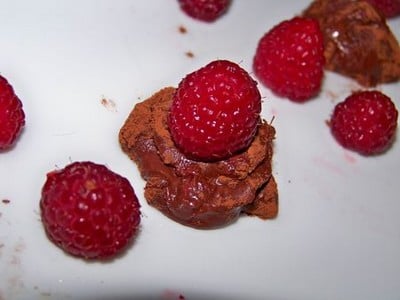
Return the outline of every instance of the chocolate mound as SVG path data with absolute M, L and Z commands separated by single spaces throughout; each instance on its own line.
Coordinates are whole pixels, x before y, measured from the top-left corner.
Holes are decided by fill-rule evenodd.
M 385 17 L 366 1 L 350 0 L 316 0 L 303 12 L 303 16 L 313 18 L 318 21 L 324 36 L 326 69 L 336 72 L 354 79 L 360 84 L 367 87 L 375 86 L 380 83 L 385 83 L 397 81 L 400 77 L 400 47 L 395 37 L 386 23 Z
M 260 123 L 257 134 L 249 148 L 244 152 L 222 161 L 209 163 L 194 161 L 187 158 L 176 148 L 170 136 L 167 126 L 167 117 L 175 88 L 169 87 L 161 90 L 148 99 L 136 105 L 125 122 L 119 133 L 119 141 L 122 149 L 137 165 L 142 177 L 146 180 L 145 197 L 148 203 L 172 219 L 182 224 L 196 228 L 214 228 L 226 225 L 237 219 L 241 212 L 259 217 L 263 219 L 274 218 L 278 213 L 277 192 L 277 186 L 271 173 L 272 143 L 276 132 L 273 127 L 264 122 Z

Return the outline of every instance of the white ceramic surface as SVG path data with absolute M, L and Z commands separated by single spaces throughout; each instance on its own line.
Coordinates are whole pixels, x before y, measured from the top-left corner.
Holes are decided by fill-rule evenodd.
M 260 84 L 260 90 L 264 98 L 263 117 L 268 120 L 275 116 L 273 123 L 277 131 L 274 161 L 274 173 L 279 185 L 280 211 L 277 219 L 269 221 L 245 217 L 227 228 L 209 231 L 196 230 L 174 223 L 146 204 L 143 195 L 144 184 L 135 166 L 119 148 L 117 134 L 133 105 L 165 86 L 176 86 L 184 75 L 215 59 L 227 59 L 237 62 L 250 71 L 255 48 L 261 35 L 279 22 L 295 15 L 308 5 L 309 1 L 235 0 L 228 14 L 214 24 L 206 24 L 190 19 L 179 10 L 176 1 L 155 0 L 147 1 L 126 0 L 34 1 L 0 1 L 0 73 L 8 79 L 23 102 L 26 115 L 26 127 L 15 148 L 0 155 L 0 199 L 9 199 L 11 203 L 0 202 L 0 299 L 118 299 L 260 299 L 275 300 L 400 299 L 400 202 L 399 198 L 400 140 L 388 152 L 378 157 L 366 158 L 345 150 L 334 141 L 325 123 L 334 106 L 358 86 L 353 81 L 327 72 L 320 98 L 301 105 L 276 97 Z M 48 171 L 77 160 L 89 160 L 105 164 L 131 181 L 141 202 L 143 215 L 141 231 L 134 245 L 121 257 L 109 263 L 85 262 L 67 255 L 48 241 L 41 226 L 38 207 L 41 189 Z M 378 86 L 400 107 L 400 84 Z M 400 18 L 388 22 L 399 40 L 400 36 Z M 186 35 L 179 31 L 180 25 L 187 29 Z

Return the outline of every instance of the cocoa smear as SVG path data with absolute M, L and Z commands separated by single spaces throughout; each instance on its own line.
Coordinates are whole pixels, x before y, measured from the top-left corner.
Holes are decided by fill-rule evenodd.
M 360 84 L 367 87 L 375 86 L 380 83 L 394 82 L 400 79 L 400 49 L 399 44 L 395 37 L 386 23 L 385 17 L 366 1 L 350 0 L 317 0 L 312 2 L 308 8 L 303 12 L 303 16 L 313 18 L 318 21 L 324 36 L 324 43 L 325 49 L 324 53 L 326 62 L 325 67 L 327 69 L 355 79 Z
M 125 122 L 119 133 L 119 139 L 122 150 L 137 164 L 142 177 L 146 180 L 145 191 L 144 195 L 148 203 L 158 209 L 172 219 L 182 224 L 196 228 L 214 228 L 223 226 L 235 221 L 242 212 L 259 217 L 263 219 L 274 218 L 278 211 L 278 196 L 276 182 L 271 174 L 272 144 L 275 134 L 275 129 L 265 122 L 260 122 L 257 134 L 249 148 L 245 151 L 225 160 L 211 163 L 195 161 L 186 158 L 175 146 L 171 138 L 167 124 L 167 116 L 175 88 L 169 87 L 161 90 L 148 99 L 136 105 Z
M 118 111 L 117 110 L 116 108 L 116 104 L 113 100 L 105 98 L 102 98 L 101 100 L 101 104 L 108 110 L 114 112 Z

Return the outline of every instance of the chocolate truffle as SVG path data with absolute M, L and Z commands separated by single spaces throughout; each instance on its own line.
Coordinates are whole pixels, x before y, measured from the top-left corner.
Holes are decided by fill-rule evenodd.
M 273 142 L 275 135 L 275 128 L 263 121 L 259 124 L 256 136 L 248 149 L 225 160 L 214 162 L 203 162 L 191 160 L 184 156 L 175 146 L 167 126 L 167 118 L 175 88 L 168 87 L 161 90 L 148 99 L 135 105 L 120 131 L 119 140 L 122 149 L 137 165 L 140 172 L 146 183 L 144 195 L 148 203 L 170 218 L 182 224 L 196 228 L 215 228 L 230 224 L 238 218 L 241 213 L 258 216 L 263 219 L 275 218 L 278 211 L 278 196 L 276 183 L 271 173 L 271 161 L 273 153 Z
M 393 82 L 399 80 L 400 76 L 400 49 L 399 44 L 395 37 L 386 23 L 385 17 L 366 1 L 350 0 L 317 0 L 312 2 L 308 8 L 303 12 L 303 16 L 316 19 L 319 23 L 324 36 L 324 43 L 325 49 L 324 54 L 326 62 L 325 67 L 327 69 L 355 79 L 360 84 L 366 87 L 371 87 L 381 83 Z

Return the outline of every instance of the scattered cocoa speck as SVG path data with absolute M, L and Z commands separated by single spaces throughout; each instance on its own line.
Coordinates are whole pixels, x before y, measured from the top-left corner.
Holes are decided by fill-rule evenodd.
M 186 26 L 185 28 L 183 25 L 180 25 L 178 28 L 179 33 L 184 34 L 188 33 L 187 32 Z
M 8 199 L 2 199 L 2 203 L 7 204 L 9 204 L 11 201 Z
M 181 300 L 185 300 L 185 297 L 183 295 L 179 295 L 179 298 L 177 299 Z
M 193 52 L 189 51 L 188 50 L 185 54 L 187 57 L 191 58 L 195 57 L 194 56 Z
M 325 120 L 325 124 L 329 127 L 330 127 L 330 120 Z
M 117 111 L 116 108 L 116 104 L 113 100 L 109 99 L 107 99 L 103 97 L 101 100 L 101 104 L 107 109 L 110 111 L 116 112 Z

